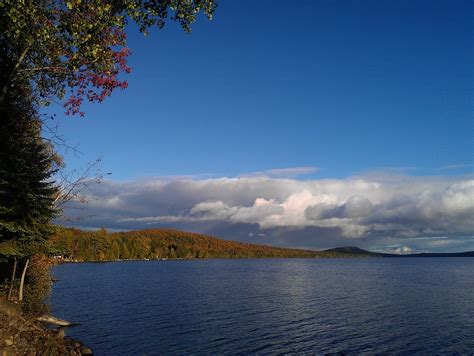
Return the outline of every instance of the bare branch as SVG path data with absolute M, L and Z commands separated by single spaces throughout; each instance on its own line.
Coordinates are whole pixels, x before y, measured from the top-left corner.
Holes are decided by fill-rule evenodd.
M 91 192 L 91 187 L 96 184 L 100 184 L 107 174 L 103 174 L 99 166 L 101 161 L 100 157 L 93 162 L 89 162 L 84 170 L 74 170 L 70 172 L 64 172 L 64 170 L 60 170 L 59 175 L 60 180 L 59 191 L 54 201 L 56 207 L 61 208 L 67 203 L 73 201 L 84 203 L 88 202 L 87 192 Z
M 64 136 L 60 134 L 59 126 L 58 122 L 54 122 L 53 124 L 49 124 L 55 119 L 51 116 L 47 117 L 46 113 L 41 120 L 42 124 L 43 137 L 42 137 L 44 141 L 48 142 L 55 147 L 62 147 L 66 153 L 71 151 L 77 156 L 81 154 L 78 143 L 74 146 L 67 143 L 67 141 Z

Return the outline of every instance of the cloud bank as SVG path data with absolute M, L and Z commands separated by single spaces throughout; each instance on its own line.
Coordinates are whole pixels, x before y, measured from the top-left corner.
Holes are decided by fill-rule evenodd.
M 160 178 L 123 183 L 107 181 L 93 188 L 88 197 L 89 202 L 82 210 L 74 201 L 66 210 L 66 217 L 73 219 L 84 217 L 78 224 L 89 227 L 106 227 L 120 229 L 136 229 L 166 226 L 193 230 L 232 239 L 311 248 L 330 247 L 341 244 L 406 252 L 412 251 L 413 245 L 419 250 L 423 245 L 431 248 L 434 241 L 461 241 L 474 247 L 474 242 L 470 239 L 474 234 L 474 180 L 470 177 L 417 177 L 388 174 L 382 175 L 372 175 L 342 179 L 323 179 L 301 180 L 294 178 L 277 178 L 267 175 L 204 179 L 178 178 L 172 180 Z M 310 171 L 306 166 L 297 169 L 281 170 L 277 175 Z M 409 241 L 412 247 L 404 245 Z

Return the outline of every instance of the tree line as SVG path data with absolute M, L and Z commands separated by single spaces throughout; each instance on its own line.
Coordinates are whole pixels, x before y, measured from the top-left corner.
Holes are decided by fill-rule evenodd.
M 220 239 L 200 234 L 170 229 L 155 229 L 108 233 L 106 229 L 102 229 L 95 231 L 87 231 L 71 228 L 59 228 L 53 236 L 48 241 L 49 249 L 62 259 L 69 261 L 108 261 L 146 259 L 191 259 L 214 258 L 311 258 L 361 257 L 360 255 L 349 251 L 316 251 L 275 247 L 271 246 L 243 243 Z
M 219 239 L 200 234 L 169 229 L 156 229 L 108 233 L 106 229 L 102 229 L 95 231 L 86 231 L 70 228 L 60 228 L 48 241 L 50 250 L 67 260 L 88 261 L 107 261 L 137 259 L 177 259 L 224 258 L 264 258 L 323 257 L 321 252 L 281 248 L 263 245 L 249 244 Z

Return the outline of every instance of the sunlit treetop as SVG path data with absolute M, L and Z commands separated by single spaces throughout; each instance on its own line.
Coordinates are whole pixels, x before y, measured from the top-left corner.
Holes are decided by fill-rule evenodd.
M 125 27 L 129 21 L 134 21 L 145 35 L 151 26 L 162 28 L 167 20 L 178 22 L 186 33 L 201 11 L 211 20 L 216 5 L 215 0 L 159 0 L 151 1 L 129 0 L 116 1 L 110 0 L 37 0 L 33 1 L 9 0 L 0 0 L 0 66 L 1 101 L 8 97 L 8 93 L 18 85 L 31 85 L 31 101 L 45 105 L 56 98 L 62 100 L 67 114 L 84 114 L 81 110 L 81 104 L 86 100 L 93 102 L 101 102 L 117 88 L 125 89 L 128 83 L 121 77 L 132 69 L 126 64 L 130 52 L 126 42 Z

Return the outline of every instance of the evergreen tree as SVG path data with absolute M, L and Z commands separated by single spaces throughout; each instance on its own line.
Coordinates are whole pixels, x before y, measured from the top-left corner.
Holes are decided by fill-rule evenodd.
M 24 260 L 18 292 L 18 301 L 22 301 L 26 274 L 30 259 L 34 254 L 44 251 L 46 247 L 45 241 L 51 231 L 50 223 L 56 212 L 54 205 L 54 199 L 57 192 L 53 179 L 54 169 L 53 151 L 50 145 L 41 138 L 41 123 L 36 110 L 28 96 L 29 86 L 23 85 L 11 90 L 0 106 L 0 257 L 13 259 L 13 270 L 8 297 L 11 297 L 14 284 L 18 257 Z
M 48 144 L 41 138 L 40 133 L 41 123 L 37 117 L 34 109 L 25 110 L 15 103 L 7 106 L 2 104 L 0 128 L 0 243 L 5 241 L 14 239 L 20 242 L 38 242 L 43 239 L 50 221 L 55 216 L 54 200 L 57 189 L 54 184 L 53 177 L 55 170 L 53 166 L 52 151 Z

